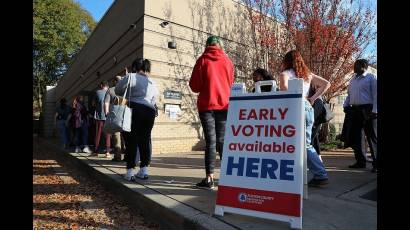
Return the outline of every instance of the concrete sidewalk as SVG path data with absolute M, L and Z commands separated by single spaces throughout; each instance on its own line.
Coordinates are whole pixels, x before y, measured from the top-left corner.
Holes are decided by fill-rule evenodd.
M 216 191 L 209 191 L 195 188 L 193 185 L 201 180 L 204 176 L 204 167 L 203 152 L 152 155 L 152 163 L 149 172 L 150 177 L 147 181 L 129 182 L 121 178 L 125 171 L 125 162 L 113 162 L 104 158 L 91 157 L 82 153 L 78 154 L 65 152 L 58 149 L 56 142 L 42 139 L 38 143 L 54 146 L 57 154 L 65 154 L 67 159 L 77 162 L 80 167 L 94 176 L 108 188 L 119 194 L 132 206 L 147 218 L 160 224 L 165 229 L 290 229 L 288 223 L 268 220 L 226 213 L 223 217 L 213 216 L 216 197 Z M 325 189 L 309 188 L 308 194 L 309 198 L 303 201 L 303 229 L 314 230 L 348 229 L 353 230 L 377 229 L 377 202 L 362 198 L 371 195 L 377 184 L 377 175 L 370 172 L 370 168 L 365 170 L 351 170 L 346 166 L 354 162 L 353 153 L 348 151 L 339 152 L 323 152 L 323 159 L 329 173 L 330 183 Z M 215 176 L 219 177 L 219 159 Z

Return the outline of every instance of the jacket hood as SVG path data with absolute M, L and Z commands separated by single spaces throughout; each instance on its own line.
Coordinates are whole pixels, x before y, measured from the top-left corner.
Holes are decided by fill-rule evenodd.
M 216 46 L 207 46 L 205 50 L 203 54 L 202 53 L 202 58 L 205 58 L 214 61 L 218 60 L 225 57 L 226 55 L 222 49 Z

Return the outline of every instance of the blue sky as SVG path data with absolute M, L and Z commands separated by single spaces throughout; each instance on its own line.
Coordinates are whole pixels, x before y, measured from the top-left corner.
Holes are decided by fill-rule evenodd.
M 85 9 L 90 12 L 94 19 L 98 22 L 114 1 L 115 0 L 74 0 L 77 2 Z

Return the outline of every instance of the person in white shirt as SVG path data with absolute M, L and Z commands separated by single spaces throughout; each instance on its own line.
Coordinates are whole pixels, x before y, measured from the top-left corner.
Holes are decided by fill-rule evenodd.
M 314 175 L 312 180 L 308 184 L 309 186 L 318 187 L 328 184 L 328 175 L 323 163 L 319 157 L 311 143 L 311 137 L 314 120 L 314 111 L 312 105 L 316 99 L 323 95 L 330 86 L 330 84 L 327 80 L 312 73 L 306 65 L 299 51 L 293 50 L 285 54 L 283 61 L 283 72 L 279 75 L 280 83 L 280 90 L 288 91 L 288 81 L 292 79 L 303 79 L 303 95 L 305 103 L 305 123 L 306 129 L 305 142 L 305 146 L 307 150 L 307 165 L 309 169 Z M 317 87 L 316 92 L 310 97 L 308 97 L 310 86 L 311 83 Z

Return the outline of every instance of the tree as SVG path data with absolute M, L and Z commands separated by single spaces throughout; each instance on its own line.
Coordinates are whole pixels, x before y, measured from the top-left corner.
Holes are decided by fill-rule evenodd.
M 283 55 L 292 48 L 300 50 L 309 68 L 316 74 L 330 81 L 331 87 L 324 95 L 324 100 L 328 102 L 345 91 L 349 80 L 346 76 L 352 71 L 354 60 L 360 57 L 371 59 L 375 58 L 370 56 L 365 57 L 364 52 L 369 45 L 376 37 L 376 12 L 369 7 L 364 7 L 360 0 L 261 0 L 243 0 L 244 4 L 248 7 L 249 21 L 252 28 L 256 43 L 258 43 L 262 54 L 268 50 L 274 51 L 276 55 L 268 55 L 268 68 L 276 74 L 280 68 Z M 273 20 L 281 24 L 275 27 L 269 26 Z
M 256 48 L 260 54 L 256 59 L 259 63 L 267 62 L 270 71 L 275 75 L 280 72 L 281 58 L 288 50 L 295 48 L 301 52 L 306 63 L 312 72 L 330 81 L 332 87 L 322 96 L 327 103 L 333 98 L 344 93 L 347 88 L 354 61 L 358 58 L 367 58 L 373 64 L 375 55 L 365 55 L 365 51 L 376 38 L 376 12 L 369 7 L 365 7 L 360 0 L 241 0 L 248 7 L 248 17 Z M 327 141 L 330 126 L 326 124 L 322 126 L 321 135 Z M 266 50 L 272 50 L 276 55 L 265 55 Z M 267 60 L 260 58 L 267 56 Z M 279 25 L 273 27 L 270 25 Z
M 94 28 L 96 24 L 92 17 L 86 10 L 82 9 L 80 5 L 72 0 L 61 0 L 57 1 L 51 0 L 34 0 L 33 3 L 33 103 L 38 100 L 38 105 L 41 106 L 41 96 L 44 92 L 45 86 L 54 84 L 63 76 L 72 60 L 82 47 Z

